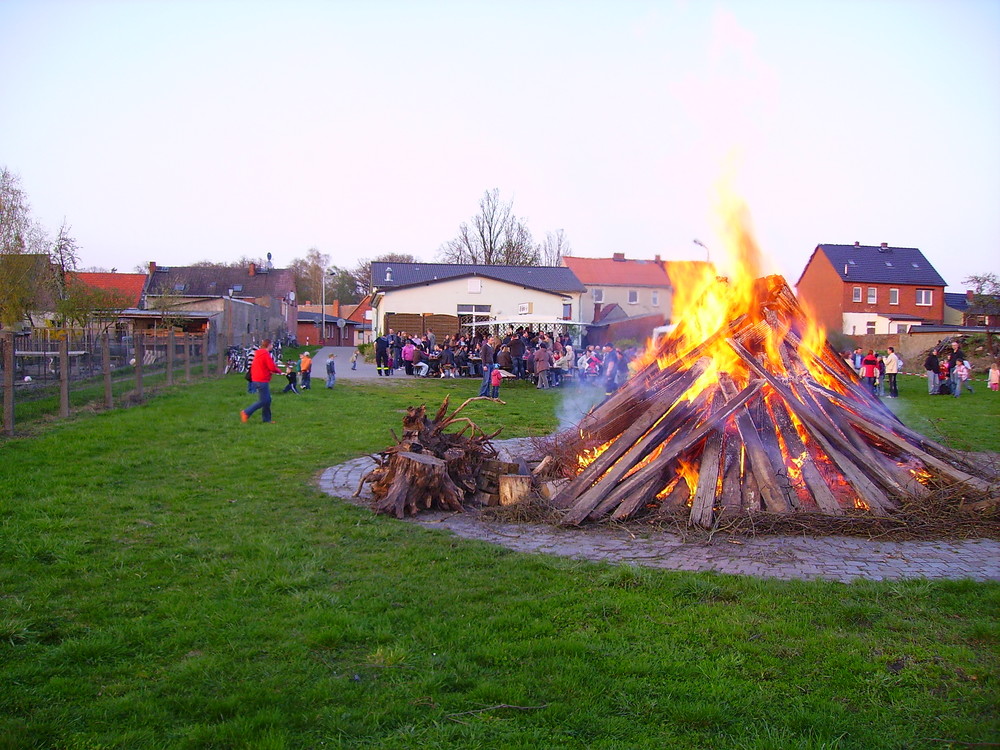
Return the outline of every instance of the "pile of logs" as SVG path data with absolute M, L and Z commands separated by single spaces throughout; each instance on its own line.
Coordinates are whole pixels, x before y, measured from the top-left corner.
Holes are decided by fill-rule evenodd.
M 373 498 L 371 506 L 376 513 L 393 514 L 398 518 L 415 514 L 422 509 L 463 510 L 463 501 L 481 491 L 479 478 L 484 462 L 496 460 L 497 452 L 491 442 L 501 431 L 487 434 L 467 418 L 457 416 L 470 403 L 481 398 L 470 398 L 449 414 L 447 396 L 435 415 L 429 418 L 424 405 L 408 408 L 403 420 L 403 437 L 392 436 L 398 441 L 372 457 L 378 466 L 363 476 L 354 497 L 359 496 L 365 483 L 370 484 Z M 456 431 L 445 431 L 458 426 Z
M 986 477 L 968 459 L 905 427 L 859 380 L 828 343 L 810 350 L 801 342 L 806 320 L 784 278 L 773 276 L 756 281 L 758 308 L 738 315 L 714 335 L 681 352 L 683 336 L 668 337 L 653 360 L 558 440 L 575 448 L 577 455 L 598 448 L 603 451 L 554 496 L 555 506 L 568 509 L 561 523 L 574 525 L 597 519 L 627 520 L 640 513 L 671 514 L 689 507 L 689 524 L 710 528 L 727 514 L 812 512 L 837 515 L 854 512 L 888 515 L 905 499 L 920 499 L 930 493 L 926 484 L 939 480 L 960 486 L 980 497 L 998 497 L 996 477 Z M 711 360 L 723 347 L 737 356 L 729 372 L 714 372 Z

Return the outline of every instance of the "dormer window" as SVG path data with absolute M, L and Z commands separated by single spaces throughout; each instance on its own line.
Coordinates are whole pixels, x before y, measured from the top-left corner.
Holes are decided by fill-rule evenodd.
M 182 292 L 185 290 L 186 286 L 185 284 L 181 283 L 173 285 L 173 291 L 176 292 Z
M 232 288 L 232 292 L 242 292 L 244 288 L 242 284 L 235 284 Z

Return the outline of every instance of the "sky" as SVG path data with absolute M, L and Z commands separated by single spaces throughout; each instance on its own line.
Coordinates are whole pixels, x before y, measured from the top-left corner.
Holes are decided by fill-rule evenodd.
M 570 0 L 446 1 L 0 0 L 0 164 L 19 176 L 35 217 L 53 236 L 65 219 L 80 247 L 80 266 L 130 271 L 150 261 L 169 266 L 267 255 L 281 268 L 315 247 L 343 268 L 385 253 L 409 253 L 427 262 L 476 215 L 484 192 L 497 189 L 538 240 L 560 229 L 577 256 L 722 260 L 724 241 L 717 210 L 720 181 L 745 201 L 769 272 L 782 273 L 794 285 L 818 243 L 919 247 L 955 292 L 969 274 L 1000 273 L 1000 0 L 729 0 Z

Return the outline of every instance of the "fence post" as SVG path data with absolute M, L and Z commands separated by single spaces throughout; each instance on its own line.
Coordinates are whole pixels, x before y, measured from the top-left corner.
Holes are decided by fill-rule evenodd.
M 61 418 L 68 418 L 70 414 L 69 401 L 70 364 L 69 349 L 69 332 L 64 329 L 64 335 L 59 342 L 58 352 L 60 372 L 59 374 L 60 384 L 60 401 L 59 414 Z
M 173 329 L 170 329 L 167 334 L 167 344 L 166 385 L 169 386 L 173 385 L 173 376 L 175 352 L 175 337 Z
M 217 336 L 218 346 L 218 363 L 216 375 L 221 378 L 225 373 L 225 367 L 228 347 L 223 345 L 223 339 L 221 335 Z
M 3 424 L 5 433 L 11 437 L 14 433 L 14 380 L 15 376 L 14 369 L 14 331 L 3 331 L 1 344 L 3 351 L 4 373 Z
M 206 330 L 202 336 L 202 377 L 209 377 L 208 354 L 208 331 Z
M 135 334 L 135 374 L 137 398 L 141 399 L 143 395 L 143 363 L 145 351 L 144 340 L 144 333 Z
M 184 364 L 185 382 L 190 384 L 191 378 L 191 335 L 186 332 L 183 335 L 183 348 Z
M 113 408 L 113 395 L 111 371 L 110 342 L 110 332 L 106 332 L 101 336 L 102 348 L 102 370 L 104 386 L 105 406 L 108 410 Z

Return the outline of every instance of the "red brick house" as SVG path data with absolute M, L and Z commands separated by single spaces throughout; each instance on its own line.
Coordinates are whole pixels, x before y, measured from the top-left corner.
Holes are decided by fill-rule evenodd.
M 829 331 L 837 331 L 854 336 L 869 334 L 892 334 L 909 331 L 909 327 L 924 324 L 940 324 L 944 322 L 944 280 L 918 249 L 890 247 L 885 243 L 878 246 L 818 244 L 796 285 L 798 298 L 810 308 Z

